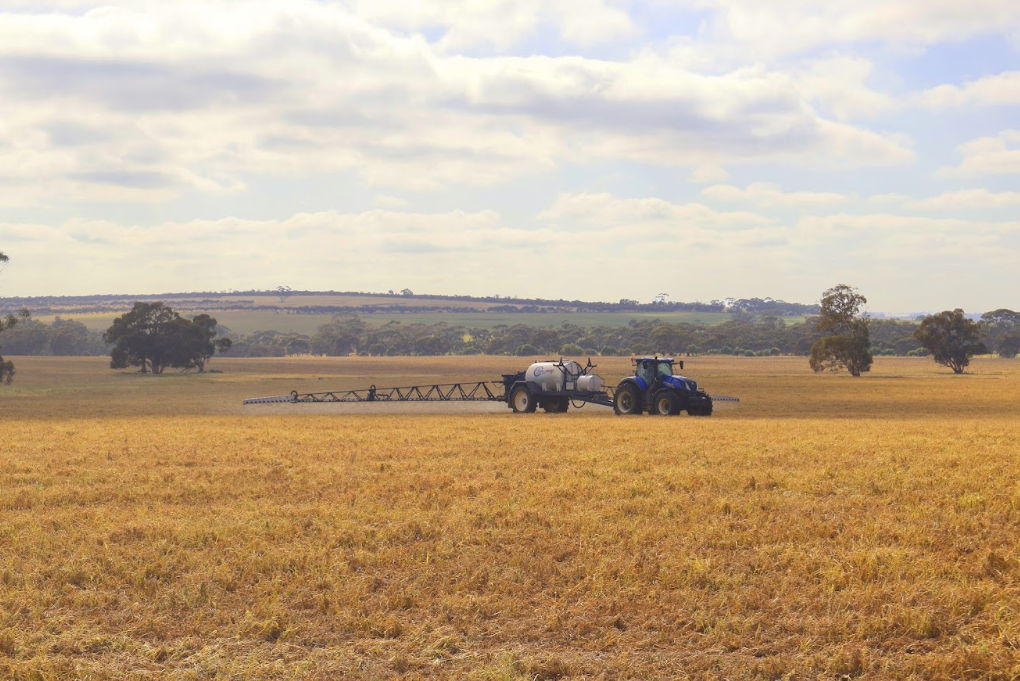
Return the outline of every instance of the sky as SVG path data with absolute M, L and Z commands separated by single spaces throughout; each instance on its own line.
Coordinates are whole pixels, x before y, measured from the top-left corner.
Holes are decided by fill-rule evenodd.
M 768 296 L 807 304 L 839 282 L 858 287 L 876 312 L 1020 308 L 1020 2 L 1013 0 L 332 0 L 203 0 L 96 2 L 85 0 L 0 0 L 0 249 L 11 258 L 0 275 L 0 297 L 268 289 L 387 291 L 601 300 L 669 298 L 684 301 Z

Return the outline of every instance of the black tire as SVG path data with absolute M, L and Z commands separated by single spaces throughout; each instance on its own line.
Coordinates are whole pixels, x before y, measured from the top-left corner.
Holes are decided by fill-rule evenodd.
M 509 398 L 511 407 L 515 413 L 532 413 L 536 411 L 537 403 L 530 390 L 525 385 L 518 385 L 512 389 Z
M 614 396 L 614 412 L 618 415 L 636 415 L 642 413 L 641 395 L 636 386 L 631 383 L 626 383 L 618 388 Z
M 541 407 L 548 413 L 564 413 L 567 411 L 569 402 L 566 397 L 547 397 Z
M 700 400 L 696 403 L 691 405 L 688 409 L 689 416 L 711 416 L 713 409 L 713 404 L 710 398 L 705 400 Z
M 654 397 L 652 407 L 653 413 L 663 416 L 675 416 L 681 411 L 679 400 L 673 392 L 668 390 L 660 390 Z

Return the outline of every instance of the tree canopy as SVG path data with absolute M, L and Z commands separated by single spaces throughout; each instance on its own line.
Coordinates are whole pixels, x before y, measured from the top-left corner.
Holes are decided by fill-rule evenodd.
M 973 355 L 986 353 L 987 349 L 980 337 L 980 327 L 978 323 L 966 317 L 963 310 L 957 309 L 927 316 L 923 319 L 913 335 L 929 350 L 937 363 L 951 368 L 955 374 L 961 374 L 969 364 Z
M 868 300 L 855 288 L 842 283 L 822 293 L 821 310 L 815 329 L 824 335 L 812 345 L 809 361 L 811 368 L 816 372 L 827 370 L 837 371 L 843 367 L 856 377 L 869 370 L 873 361 L 869 329 L 870 318 L 862 309 Z
M 2 356 L 0 356 L 0 384 L 8 384 L 13 380 L 14 370 L 13 362 L 3 360 Z M 16 319 L 12 316 L 8 316 L 6 320 L 0 320 L 0 331 L 2 331 L 15 323 Z M 0 251 L 0 263 L 5 263 L 9 261 L 8 255 Z
M 13 362 L 8 360 L 6 362 L 0 355 L 0 384 L 9 385 L 12 381 L 14 376 L 15 370 Z M 14 316 L 8 316 L 6 320 L 0 320 L 0 330 L 7 328 L 15 322 Z
M 13 362 L 4 360 L 0 355 L 0 384 L 5 385 L 9 385 L 13 380 L 15 370 Z M 13 328 L 21 319 L 29 319 L 28 311 L 24 310 L 18 315 L 10 314 L 0 319 L 0 332 Z M 5 263 L 9 262 L 9 258 L 4 252 L 0 252 L 0 263 Z
M 1020 351 L 1020 313 L 1007 309 L 998 309 L 983 314 L 980 325 L 986 346 L 994 351 L 1004 358 L 1015 358 Z
M 192 353 L 191 366 L 185 368 L 197 368 L 200 372 L 204 372 L 206 364 L 217 351 L 224 352 L 230 349 L 232 342 L 230 338 L 217 338 L 217 320 L 207 314 L 201 314 L 193 318 L 192 323 L 197 329 L 189 332 L 193 342 L 187 348 Z
M 168 367 L 204 371 L 206 363 L 216 350 L 224 350 L 230 347 L 230 339 L 216 339 L 216 320 L 208 315 L 199 315 L 192 320 L 185 319 L 162 302 L 150 303 L 137 302 L 130 312 L 116 319 L 104 335 L 104 340 L 113 346 L 111 353 L 111 368 L 139 367 L 142 373 L 161 374 Z

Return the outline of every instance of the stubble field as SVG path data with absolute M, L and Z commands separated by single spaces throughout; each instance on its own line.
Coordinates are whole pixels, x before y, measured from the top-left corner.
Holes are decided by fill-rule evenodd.
M 577 678 L 1017 678 L 1020 674 L 1020 362 L 976 359 L 971 375 L 954 376 L 925 359 L 879 358 L 870 376 L 811 375 L 803 358 L 692 358 L 685 373 L 714 393 L 741 396 L 741 405 L 719 405 L 713 418 L 618 417 L 598 406 L 562 415 L 513 415 L 502 405 L 240 405 L 245 396 L 498 376 L 527 363 L 514 358 L 213 360 L 219 374 L 150 376 L 111 371 L 101 359 L 17 358 L 17 383 L 0 390 L 0 674 L 16 678 L 332 678 L 439 677 L 498 680 Z M 606 359 L 598 372 L 612 384 L 627 371 L 627 359 Z

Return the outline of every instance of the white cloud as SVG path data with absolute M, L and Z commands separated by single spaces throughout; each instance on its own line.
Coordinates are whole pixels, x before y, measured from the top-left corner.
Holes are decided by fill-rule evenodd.
M 466 255 L 537 249 L 556 239 L 555 235 L 507 230 L 498 214 L 488 211 L 468 213 L 462 211 L 428 214 L 376 210 L 349 214 L 334 212 L 299 214 L 283 220 L 247 220 L 236 218 L 169 223 L 150 228 L 99 221 L 69 221 L 56 226 L 0 223 L 6 247 L 18 255 L 18 282 L 36 294 L 66 293 L 69 287 L 84 292 L 139 290 L 163 291 L 178 288 L 180 280 L 202 281 L 202 285 L 215 289 L 258 287 L 275 277 L 313 288 L 346 288 L 356 281 L 367 290 L 393 288 L 393 276 L 415 276 L 415 283 L 434 290 L 458 288 L 442 278 L 459 273 L 482 284 L 480 260 Z M 420 263 L 424 256 L 437 266 L 423 273 Z M 485 263 L 485 276 L 491 276 L 491 268 Z
M 220 0 L 9 0 L 0 13 L 0 206 L 27 222 L 0 226 L 5 251 L 33 254 L 31 291 L 65 292 L 72 286 L 124 291 L 126 281 L 163 291 L 218 275 L 223 289 L 263 285 L 262 276 L 306 287 L 344 288 L 328 278 L 347 275 L 381 290 L 395 287 L 385 272 L 406 273 L 414 290 L 491 290 L 491 261 L 534 258 L 587 245 L 583 267 L 544 275 L 531 293 L 589 297 L 637 296 L 614 279 L 597 292 L 577 272 L 655 270 L 655 293 L 661 280 L 723 282 L 702 297 L 734 292 L 725 282 L 742 281 L 747 291 L 803 300 L 852 269 L 872 277 L 873 249 L 890 269 L 900 248 L 916 263 L 930 245 L 940 272 L 956 266 L 986 291 L 990 266 L 1020 251 L 1014 224 L 976 220 L 972 211 L 1016 209 L 1018 194 L 971 187 L 920 199 L 903 195 L 926 190 L 941 141 L 965 134 L 960 166 L 937 171 L 946 178 L 1020 173 L 1020 132 L 983 128 L 991 117 L 940 118 L 948 108 L 1018 104 L 1018 70 L 1003 62 L 991 74 L 913 94 L 909 68 L 898 68 L 930 45 L 1020 32 L 1020 5 L 1013 0 L 918 1 L 752 0 L 482 0 L 416 1 Z M 163 214 L 203 217 L 201 211 L 287 214 L 300 205 L 323 205 L 327 182 L 380 208 L 362 213 L 325 212 L 279 220 L 183 221 L 152 228 L 129 224 Z M 423 214 L 420 205 L 446 205 L 465 194 L 490 212 Z M 684 195 L 683 181 L 707 186 L 698 202 L 672 203 L 653 196 L 663 186 Z M 791 224 L 758 213 L 777 208 L 821 213 Z M 859 199 L 862 188 L 889 179 L 896 167 L 895 193 Z M 117 216 L 121 222 L 58 222 L 70 214 Z M 916 156 L 908 107 L 920 105 Z M 789 191 L 790 187 L 817 187 L 822 176 L 834 191 Z M 288 189 L 308 181 L 313 187 L 296 199 Z M 905 280 L 920 281 L 928 270 L 917 264 Z M 782 185 L 746 182 L 753 177 L 780 178 Z M 763 291 L 755 281 L 782 282 L 781 289 Z M 150 267 L 152 252 L 173 256 Z M 683 20 L 657 22 L 659 10 Z M 590 187 L 646 197 L 621 198 Z M 894 215 L 908 211 L 944 218 Z
M 581 193 L 577 194 L 561 194 L 550 207 L 540 213 L 537 219 L 561 225 L 587 225 L 609 230 L 621 229 L 630 234 L 636 225 L 670 226 L 679 232 L 690 230 L 715 230 L 740 231 L 773 224 L 772 220 L 756 214 L 745 212 L 720 212 L 702 204 L 675 204 L 658 198 L 622 199 L 607 193 Z
M 730 39 L 763 57 L 796 53 L 819 47 L 883 41 L 900 48 L 961 41 L 976 36 L 1020 27 L 1020 5 L 1013 0 L 976 0 L 963 4 L 955 0 L 858 0 L 854 2 L 839 0 L 783 0 L 779 2 L 763 2 L 759 0 L 677 0 L 678 4 L 714 10 L 709 25 L 714 39 Z
M 686 283 L 703 276 L 705 283 L 688 288 L 691 293 L 678 296 L 687 299 L 726 296 L 725 290 L 768 290 L 768 295 L 803 300 L 805 290 L 820 291 L 840 280 L 850 280 L 865 290 L 876 289 L 873 302 L 885 306 L 900 298 L 904 280 L 924 282 L 925 292 L 911 296 L 912 301 L 936 293 L 944 299 L 960 300 L 960 281 L 954 281 L 955 291 L 940 281 L 930 281 L 932 272 L 955 271 L 961 278 L 985 282 L 1008 280 L 1020 264 L 1020 252 L 1007 246 L 1020 228 L 1020 223 L 894 215 L 890 213 L 806 215 L 791 223 L 750 212 L 722 212 L 701 204 L 676 204 L 656 198 L 625 199 L 604 193 L 563 194 L 538 218 L 558 230 L 582 231 L 584 242 L 596 247 L 610 242 L 618 259 L 638 258 L 649 272 L 670 272 L 670 265 L 657 263 L 664 253 L 682 272 Z M 775 196 L 767 185 L 759 193 Z
M 912 209 L 925 210 L 975 210 L 1020 207 L 1020 192 L 1007 192 L 995 193 L 983 188 L 975 188 L 946 192 L 937 196 L 920 199 L 906 201 L 905 206 Z
M 590 288 L 591 272 L 619 270 L 621 258 L 639 257 L 644 265 L 669 273 L 682 250 L 697 249 L 741 261 L 729 251 L 738 246 L 758 251 L 773 249 L 782 244 L 773 221 L 748 213 L 722 213 L 698 204 L 679 205 L 656 199 L 618 199 L 609 195 L 563 195 L 539 217 L 539 226 L 513 227 L 492 211 L 427 214 L 381 210 L 347 214 L 333 211 L 297 215 L 281 220 L 248 220 L 236 218 L 169 223 L 150 228 L 99 221 L 69 221 L 54 227 L 36 224 L 0 224 L 7 248 L 18 256 L 18 284 L 37 295 L 68 293 L 68 281 L 78 293 L 120 291 L 129 280 L 133 291 L 172 290 L 179 280 L 199 281 L 210 289 L 264 287 L 266 281 L 289 281 L 291 286 L 314 289 L 347 289 L 384 290 L 395 287 L 394 277 L 413 289 L 439 293 L 462 293 L 491 287 L 493 262 L 520 263 L 532 275 L 514 284 L 514 294 L 539 296 L 559 289 L 583 297 L 622 295 L 615 284 L 596 292 Z M 549 253 L 580 253 L 546 269 Z M 708 259 L 693 269 L 707 269 Z M 650 239 L 660 246 L 649 249 Z
M 454 51 L 482 47 L 504 50 L 535 36 L 544 25 L 552 26 L 564 41 L 579 45 L 592 45 L 609 40 L 634 36 L 639 31 L 627 13 L 601 0 L 444 0 L 405 2 L 394 0 L 359 0 L 355 5 L 355 12 L 362 18 L 388 26 L 410 31 L 437 29 L 443 33 L 437 44 L 442 51 Z
M 818 122 L 819 136 L 824 142 L 822 147 L 832 158 L 841 162 L 845 165 L 859 164 L 864 165 L 906 165 L 914 162 L 915 156 L 914 151 L 906 146 L 904 140 L 888 137 L 861 127 L 824 120 Z
M 938 195 L 926 197 L 917 197 L 896 193 L 873 195 L 867 198 L 867 204 L 893 207 L 898 209 L 927 212 L 961 211 L 968 212 L 1020 207 L 1020 192 L 993 192 L 985 188 L 969 188 L 944 192 Z
M 675 203 L 655 197 L 623 198 L 605 193 L 565 193 L 556 198 L 530 225 L 514 226 L 493 211 L 428 213 L 376 210 L 354 213 L 325 212 L 297 214 L 281 220 L 218 219 L 176 222 L 150 227 L 104 221 L 73 220 L 54 226 L 35 223 L 0 223 L 5 251 L 18 260 L 5 274 L 5 295 L 24 295 L 179 290 L 181 280 L 209 290 L 264 287 L 282 280 L 297 288 L 384 290 L 398 286 L 440 294 L 491 290 L 492 262 L 516 263 L 530 274 L 512 282 L 514 295 L 557 295 L 587 299 L 648 298 L 664 289 L 678 299 L 708 299 L 730 295 L 768 295 L 799 301 L 839 280 L 851 281 L 869 295 L 876 309 L 909 309 L 959 300 L 966 281 L 1006 284 L 1020 266 L 1020 249 L 1008 247 L 1020 229 L 1020 223 L 892 215 L 888 213 L 805 216 L 791 223 L 746 211 L 721 211 L 699 203 Z M 902 295 L 904 281 L 923 282 L 923 294 Z M 549 253 L 576 254 L 550 265 Z M 639 270 L 651 275 L 634 278 L 618 274 Z M 931 275 L 952 271 L 955 277 Z
M 61 197 L 79 200 L 165 201 L 186 191 L 222 193 L 244 190 L 246 174 L 281 175 L 351 171 L 376 187 L 421 192 L 457 186 L 490 186 L 595 160 L 623 160 L 694 169 L 695 179 L 730 162 L 792 159 L 825 160 L 837 165 L 884 165 L 910 162 L 914 155 L 899 140 L 819 116 L 809 102 L 822 97 L 840 117 L 867 109 L 868 95 L 840 98 L 817 83 L 755 65 L 713 74 L 692 72 L 684 60 L 649 50 L 619 61 L 572 57 L 471 57 L 445 54 L 419 35 L 402 35 L 369 23 L 370 8 L 360 17 L 339 5 L 300 0 L 259 0 L 248 3 L 198 3 L 185 0 L 176 3 L 132 2 L 108 5 L 77 14 L 5 14 L 0 22 L 0 88 L 6 100 L 0 138 L 13 141 L 0 160 L 0 177 L 31 173 L 38 187 L 18 198 L 22 205 Z M 601 6 L 612 17 L 621 11 L 604 5 L 577 7 L 577 0 L 520 8 L 528 22 L 555 21 L 580 41 L 598 38 Z M 452 21 L 446 12 L 492 17 L 520 9 L 511 4 L 403 5 L 411 28 Z M 394 7 L 377 9 L 395 22 Z
M 393 208 L 398 209 L 407 208 L 410 202 L 404 198 L 388 195 L 377 195 L 374 200 L 376 205 L 382 208 Z
M 689 177 L 690 181 L 696 183 L 719 182 L 729 178 L 729 174 L 724 168 L 717 166 L 697 166 L 691 173 Z
M 867 203 L 872 204 L 885 206 L 890 205 L 901 205 L 913 199 L 909 195 L 898 193 L 886 193 L 884 194 L 872 195 L 867 198 Z
M 807 93 L 826 111 L 830 112 L 839 120 L 847 120 L 878 117 L 894 109 L 899 105 L 892 96 L 870 89 L 867 84 L 874 70 L 874 64 L 869 60 L 859 57 L 837 56 L 807 62 L 806 67 L 798 73 L 798 78 Z
M 964 177 L 982 175 L 1020 174 L 1020 130 L 1005 130 L 995 137 L 984 137 L 973 140 L 958 147 L 958 151 L 962 154 L 963 158 L 959 166 L 939 168 L 937 175 L 944 177 Z
M 537 226 L 513 227 L 492 211 L 429 214 L 384 210 L 351 213 L 327 212 L 299 214 L 280 220 L 219 219 L 169 223 L 150 228 L 99 221 L 69 221 L 53 227 L 37 224 L 0 224 L 7 250 L 18 255 L 20 285 L 38 295 L 67 292 L 70 281 L 79 293 L 123 290 L 123 282 L 130 281 L 132 290 L 172 290 L 181 278 L 201 277 L 204 286 L 215 289 L 261 287 L 266 280 L 291 282 L 291 286 L 316 289 L 349 288 L 355 280 L 359 289 L 382 290 L 394 287 L 394 275 L 413 288 L 447 294 L 482 289 L 491 283 L 493 261 L 526 263 L 533 276 L 515 285 L 515 293 L 539 296 L 553 288 L 579 296 L 621 295 L 613 284 L 595 293 L 585 284 L 591 272 L 619 270 L 621 258 L 638 257 L 644 265 L 670 271 L 679 252 L 693 248 L 731 259 L 733 247 L 746 247 L 756 253 L 785 245 L 779 225 L 767 218 L 747 212 L 721 212 L 699 204 L 675 204 L 655 198 L 621 199 L 608 194 L 564 194 L 538 216 Z M 543 270 L 550 253 L 584 253 Z
M 932 272 L 957 272 L 963 277 L 985 282 L 994 277 L 1000 278 L 1020 265 L 1020 254 L 1007 246 L 1008 240 L 1020 230 L 1020 221 L 1001 222 L 908 215 L 886 214 L 841 214 L 822 216 L 804 216 L 796 224 L 795 229 L 803 234 L 805 240 L 814 239 L 819 244 L 843 244 L 839 250 L 844 257 L 901 263 L 904 272 L 911 272 L 926 287 L 944 284 L 947 277 L 930 277 Z
M 961 86 L 951 85 L 943 85 L 923 91 L 918 99 L 921 104 L 936 108 L 970 106 L 996 106 L 1020 104 L 1020 71 L 1006 71 L 999 74 L 986 76 L 968 82 Z
M 833 192 L 783 192 L 778 185 L 768 183 L 756 182 L 743 189 L 730 185 L 715 185 L 702 190 L 702 195 L 712 200 L 727 202 L 745 202 L 768 207 L 784 207 L 805 209 L 842 204 L 848 202 L 848 196 Z
M 877 235 L 889 236 L 906 233 L 951 235 L 962 240 L 981 234 L 1007 235 L 1015 232 L 1020 226 L 1020 222 L 1014 221 L 1005 222 L 973 220 L 958 218 L 938 218 L 914 215 L 898 215 L 887 213 L 865 214 L 841 214 L 802 216 L 797 223 L 798 227 L 813 233 L 844 234 L 864 235 L 870 238 Z

